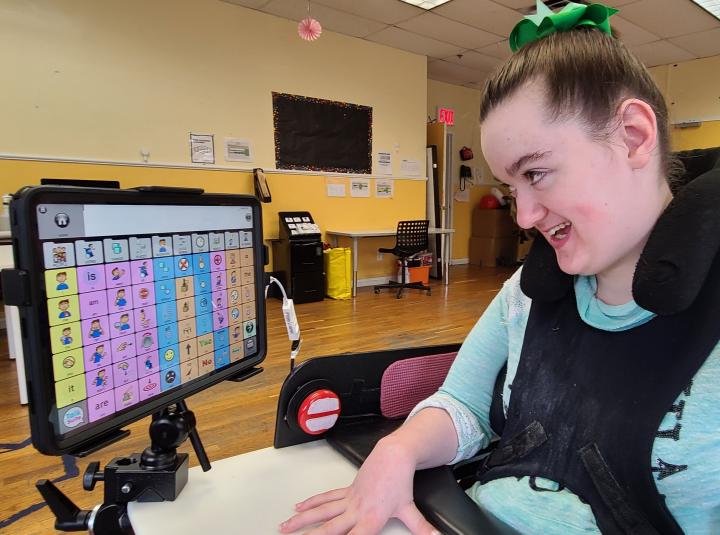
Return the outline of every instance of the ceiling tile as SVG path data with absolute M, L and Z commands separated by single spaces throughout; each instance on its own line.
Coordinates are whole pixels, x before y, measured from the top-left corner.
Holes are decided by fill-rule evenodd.
M 632 47 L 629 47 L 647 67 L 662 65 L 691 60 L 697 58 L 693 54 L 665 40 L 653 42 Z
M 494 2 L 518 11 L 522 13 L 536 13 L 536 5 L 535 0 L 493 0 Z M 616 7 L 639 1 L 640 0 L 603 0 L 602 4 L 613 7 Z M 550 0 L 545 0 L 545 4 L 550 4 Z M 554 8 L 555 13 L 560 10 L 560 8 Z M 592 3 L 591 1 L 586 3 Z
M 470 82 L 463 84 L 466 87 L 482 91 L 484 90 L 485 82 L 483 79 L 482 81 Z
M 471 69 L 440 60 L 436 60 L 428 62 L 428 77 L 435 80 L 444 81 L 451 83 L 457 83 L 462 84 L 470 82 L 475 82 L 483 80 L 487 77 L 487 73 L 479 70 Z
M 502 60 L 473 51 L 468 51 L 461 54 L 459 58 L 457 54 L 443 59 L 446 61 L 473 69 L 484 71 L 493 71 L 502 61 Z
M 489 0 L 454 0 L 433 10 L 437 14 L 505 37 L 509 36 L 512 29 L 523 17 L 518 12 Z
M 712 30 L 682 36 L 669 39 L 670 42 L 694 54 L 699 57 L 704 57 L 720 55 L 720 27 Z
M 618 16 L 611 17 L 611 23 L 612 27 L 620 32 L 620 39 L 628 46 L 638 45 L 659 40 L 660 37 L 644 29 L 637 25 Z
M 477 89 L 477 90 L 482 92 L 485 88 L 485 81 L 487 78 L 487 76 L 481 80 L 479 80 L 476 82 L 469 82 L 463 85 L 472 89 Z
M 506 36 L 522 18 L 522 13 L 533 5 L 535 0 L 453 0 L 429 12 L 397 0 L 312 0 L 311 13 L 326 29 L 430 57 L 427 70 L 429 78 L 481 88 L 486 74 L 511 55 Z M 621 9 L 611 20 L 614 27 L 620 32 L 622 40 L 648 66 L 667 64 L 720 54 L 720 22 L 689 0 L 604 0 L 604 4 Z M 307 0 L 221 0 L 228 3 L 259 10 L 295 21 L 303 19 L 307 12 Z
M 720 21 L 698 6 L 688 0 L 640 0 L 622 7 L 621 14 L 623 18 L 663 38 L 674 37 L 702 31 L 720 27 Z
M 498 43 L 493 44 L 477 49 L 477 51 L 485 55 L 487 55 L 503 60 L 505 60 L 511 56 L 512 52 L 509 46 L 508 40 L 505 40 Z
M 442 58 L 462 52 L 464 48 L 453 45 L 432 39 L 395 27 L 387 27 L 387 28 L 371 35 L 366 38 L 371 41 L 423 55 L 435 58 Z
M 607 0 L 603 2 L 603 3 L 608 6 L 613 7 L 621 7 L 628 4 L 636 2 L 640 0 Z
M 492 0 L 496 3 L 500 4 L 509 8 L 519 10 L 528 8 L 532 6 L 533 7 L 532 11 L 535 12 L 535 0 Z
M 427 12 L 423 9 L 410 5 L 400 1 L 378 0 L 313 0 L 313 5 L 320 4 L 331 7 L 344 12 L 355 14 L 364 18 L 381 22 L 388 24 L 395 24 Z
M 233 4 L 238 5 L 249 8 L 256 9 L 261 9 L 264 5 L 268 4 L 270 0 L 222 0 L 222 1 Z
M 398 24 L 401 28 L 429 37 L 470 49 L 478 48 L 501 40 L 502 37 L 429 12 Z
M 320 22 L 324 29 L 356 37 L 363 37 L 387 27 L 384 23 L 368 20 L 349 13 L 345 13 L 323 5 L 313 4 L 311 8 L 311 15 Z M 295 0 L 273 0 L 263 7 L 262 11 L 298 22 L 307 16 L 307 3 Z

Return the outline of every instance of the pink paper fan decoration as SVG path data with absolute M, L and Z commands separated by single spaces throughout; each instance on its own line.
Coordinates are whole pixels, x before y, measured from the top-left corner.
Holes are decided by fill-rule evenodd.
M 298 33 L 301 38 L 307 41 L 314 41 L 320 36 L 322 32 L 322 28 L 320 23 L 316 20 L 309 16 L 304 19 L 298 24 Z

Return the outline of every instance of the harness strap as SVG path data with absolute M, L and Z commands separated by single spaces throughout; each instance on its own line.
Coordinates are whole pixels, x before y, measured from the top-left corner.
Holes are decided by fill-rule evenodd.
M 578 453 L 599 495 L 610 511 L 617 524 L 625 535 L 659 535 L 658 531 L 654 528 L 643 514 L 631 506 L 626 494 L 615 478 L 596 444 L 592 443 L 581 448 Z
M 532 421 L 527 427 L 512 438 L 502 447 L 496 448 L 486 460 L 487 467 L 493 467 L 505 464 L 523 457 L 547 441 L 548 437 L 542 425 L 537 421 Z

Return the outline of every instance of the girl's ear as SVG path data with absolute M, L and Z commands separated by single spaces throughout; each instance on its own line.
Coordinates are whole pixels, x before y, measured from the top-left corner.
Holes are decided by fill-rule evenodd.
M 653 152 L 657 146 L 657 122 L 655 114 L 650 105 L 640 99 L 628 99 L 622 102 L 618 110 L 619 130 L 621 141 L 627 149 L 627 159 L 632 169 L 640 169 L 646 166 L 651 160 Z

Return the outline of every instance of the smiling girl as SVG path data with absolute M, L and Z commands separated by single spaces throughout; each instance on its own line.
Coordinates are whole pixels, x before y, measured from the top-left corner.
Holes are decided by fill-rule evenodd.
M 720 201 L 720 170 L 673 196 L 670 187 L 676 173 L 670 149 L 665 101 L 646 69 L 603 24 L 589 24 L 579 15 L 573 24 L 557 23 L 560 30 L 523 45 L 488 81 L 481 106 L 482 151 L 494 175 L 509 186 L 516 201 L 518 225 L 540 234 L 525 266 L 508 280 L 467 337 L 440 391 L 418 405 L 401 428 L 379 442 L 349 487 L 320 494 L 298 504 L 296 514 L 280 527 L 285 534 L 321 522 L 310 534 L 377 534 L 391 516 L 401 519 L 415 535 L 437 533 L 414 506 L 412 492 L 414 470 L 466 460 L 498 435 L 501 440 L 478 474 L 479 481 L 467 492 L 481 509 L 522 533 L 567 535 L 576 533 L 709 534 L 720 531 L 720 321 L 720 260 L 715 249 L 707 250 L 698 265 L 687 268 L 673 251 L 688 240 L 691 221 L 707 194 Z M 503 366 L 507 368 L 499 417 L 490 422 L 494 383 Z M 588 12 L 611 15 L 614 10 L 593 6 Z

